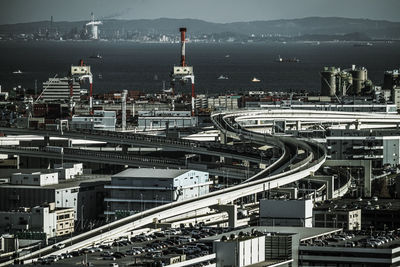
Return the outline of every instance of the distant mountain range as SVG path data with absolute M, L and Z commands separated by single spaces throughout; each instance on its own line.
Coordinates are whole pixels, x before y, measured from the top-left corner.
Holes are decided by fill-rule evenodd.
M 213 23 L 200 20 L 190 19 L 174 19 L 164 18 L 149 20 L 145 19 L 135 20 L 104 20 L 102 26 L 100 26 L 101 31 L 105 33 L 115 32 L 117 30 L 125 32 L 129 31 L 134 32 L 139 32 L 143 34 L 177 34 L 177 28 L 184 26 L 188 28 L 188 33 L 197 35 L 202 34 L 230 34 L 239 36 L 262 35 L 260 34 L 289 36 L 295 38 L 302 36 L 306 37 L 310 39 L 326 38 L 326 36 L 343 36 L 348 35 L 352 36 L 356 33 L 364 39 L 400 39 L 400 23 L 380 20 L 358 19 L 354 19 L 334 17 L 307 17 L 309 18 L 278 20 L 223 23 Z M 0 34 L 9 34 L 32 33 L 36 32 L 41 28 L 49 28 L 51 22 L 47 21 L 40 21 L 40 22 L 0 25 Z M 80 30 L 82 29 L 87 21 L 79 21 L 77 22 L 54 22 L 52 26 L 61 32 L 67 32 L 74 28 Z

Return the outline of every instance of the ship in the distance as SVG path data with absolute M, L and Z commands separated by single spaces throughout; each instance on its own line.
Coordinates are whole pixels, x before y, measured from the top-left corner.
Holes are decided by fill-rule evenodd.
M 216 79 L 221 80 L 228 80 L 229 78 L 227 76 L 221 75 Z
M 368 47 L 374 45 L 372 43 L 368 42 L 364 43 L 356 43 L 352 45 L 355 47 Z
M 102 56 L 98 53 L 96 54 L 94 54 L 89 57 L 89 58 L 96 59 L 102 59 Z
M 250 81 L 253 82 L 260 82 L 260 80 L 255 77 L 252 77 L 254 78 Z
M 13 71 L 13 74 L 22 74 L 23 72 L 22 71 L 18 69 L 19 70 Z
M 279 57 L 275 59 L 275 62 L 284 63 L 288 62 L 291 63 L 297 63 L 301 61 L 297 58 L 296 57 L 292 58 L 283 58 L 279 55 L 277 56 Z

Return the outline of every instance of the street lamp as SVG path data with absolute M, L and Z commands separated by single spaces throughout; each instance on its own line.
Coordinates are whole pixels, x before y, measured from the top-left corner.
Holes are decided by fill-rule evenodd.
M 142 215 L 143 211 L 143 195 L 141 192 L 140 196 L 141 200 L 140 204 L 141 202 L 140 206 L 141 212 L 141 218 L 143 218 L 143 213 Z

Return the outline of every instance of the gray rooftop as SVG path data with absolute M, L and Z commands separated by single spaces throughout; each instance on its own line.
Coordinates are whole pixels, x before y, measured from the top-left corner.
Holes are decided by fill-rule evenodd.
M 211 241 L 220 239 L 223 236 L 228 236 L 231 234 L 238 234 L 241 232 L 249 232 L 253 229 L 264 232 L 274 233 L 281 234 L 298 234 L 301 241 L 308 240 L 306 239 L 314 238 L 342 231 L 342 229 L 338 228 L 324 228 L 312 227 L 314 228 L 283 226 L 257 226 L 255 227 L 250 227 L 242 229 L 236 230 L 230 232 L 204 238 L 202 241 Z
M 107 183 L 111 181 L 111 179 L 110 175 L 86 175 L 78 178 L 66 180 L 59 180 L 59 184 L 54 184 L 42 186 L 26 185 L 18 185 L 4 184 L 0 185 L 0 188 L 21 188 L 42 189 L 62 189 L 66 188 L 79 187 L 82 185 L 89 185 L 89 183 L 92 187 L 95 183 L 98 184 L 103 184 Z
M 144 168 L 140 168 L 134 169 L 130 168 L 112 176 L 112 178 L 120 177 L 135 178 L 168 178 L 172 179 L 185 173 L 189 172 L 191 170 L 185 169 L 162 169 Z

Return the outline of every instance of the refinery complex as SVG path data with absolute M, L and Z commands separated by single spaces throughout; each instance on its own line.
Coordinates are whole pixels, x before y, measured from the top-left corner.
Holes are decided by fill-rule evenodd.
M 168 86 L 153 94 L 132 90 L 122 90 L 111 93 L 97 93 L 94 80 L 100 74 L 84 60 L 76 59 L 76 64 L 65 63 L 66 76 L 57 73 L 42 84 L 42 89 L 26 90 L 20 87 L 0 89 L 0 266 L 49 264 L 56 266 L 217 266 L 399 266 L 400 236 L 400 127 L 400 69 L 382 72 L 383 85 L 371 80 L 364 66 L 325 66 L 319 72 L 321 84 L 319 93 L 250 90 L 240 94 L 198 94 L 195 90 L 195 66 L 189 64 L 186 47 L 188 28 L 181 27 L 175 32 L 180 41 L 180 58 L 171 63 Z M 92 18 L 85 26 L 85 34 L 93 41 L 101 39 L 101 21 L 95 19 L 92 12 Z M 280 64 L 297 64 L 300 60 L 279 58 Z M 255 77 L 250 82 L 261 82 Z

